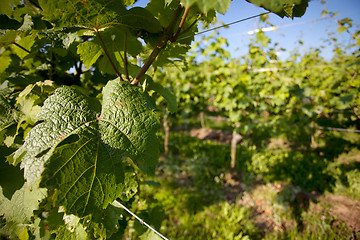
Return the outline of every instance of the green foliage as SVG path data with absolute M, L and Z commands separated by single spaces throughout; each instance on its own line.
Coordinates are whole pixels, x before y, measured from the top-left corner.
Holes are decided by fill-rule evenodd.
M 42 175 L 41 186 L 51 189 L 56 189 L 54 198 L 56 206 L 63 206 L 67 214 L 74 214 L 80 217 L 84 217 L 91 214 L 95 222 L 98 214 L 124 192 L 128 191 L 127 187 L 134 185 L 124 181 L 123 159 L 130 156 L 144 171 L 150 173 L 154 170 L 158 153 L 156 145 L 157 140 L 155 134 L 158 127 L 157 118 L 145 98 L 137 88 L 126 83 L 115 80 L 108 82 L 103 91 L 103 106 L 100 114 L 99 104 L 69 87 L 58 88 L 53 95 L 46 100 L 38 116 L 38 120 L 45 120 L 30 131 L 23 146 L 16 152 L 15 156 L 22 156 L 21 164 L 25 171 L 25 177 L 28 182 L 34 182 Z M 128 181 L 135 181 L 130 178 L 124 178 Z
M 338 161 L 334 162 L 329 165 L 329 169 L 334 176 L 336 176 L 336 180 L 334 190 L 335 193 L 341 194 L 357 200 L 359 200 L 359 189 L 360 177 L 359 173 L 360 169 L 360 165 L 357 159 L 358 155 L 360 152 L 358 148 L 354 148 L 349 151 L 343 153 L 339 155 Z
M 158 93 L 166 100 L 168 109 L 171 113 L 175 113 L 177 110 L 178 109 L 177 104 L 177 99 L 175 95 L 166 87 L 156 82 L 154 82 L 154 80 L 149 77 L 147 77 L 144 83 L 145 84 L 147 89 L 150 90 L 156 91 Z
M 329 163 L 325 159 L 319 158 L 314 154 L 304 154 L 298 151 L 273 151 L 264 150 L 264 152 L 258 151 L 252 155 L 252 160 L 247 162 L 247 169 L 254 174 L 263 179 L 270 182 L 276 181 L 281 182 L 289 182 L 307 191 L 314 191 L 323 192 L 326 190 L 331 190 L 334 185 L 335 179 L 327 168 Z
M 48 239 L 51 234 L 58 239 L 110 238 L 114 234 L 121 234 L 128 221 L 121 217 L 122 212 L 109 205 L 116 199 L 126 202 L 131 200 L 138 190 L 137 173 L 153 174 L 158 161 L 159 149 L 156 135 L 159 125 L 148 91 L 158 91 L 169 103 L 169 111 L 176 112 L 176 99 L 167 88 L 149 79 L 145 81 L 143 90 L 135 86 L 146 72 L 178 64 L 183 61 L 193 38 L 175 43 L 180 34 L 194 34 L 197 29 L 197 21 L 211 22 L 217 8 L 224 14 L 229 4 L 218 3 L 210 6 L 204 2 L 192 7 L 180 27 L 180 21 L 184 12 L 184 5 L 177 1 L 167 4 L 163 0 L 151 1 L 146 8 L 130 7 L 135 1 L 99 1 L 95 0 L 74 2 L 66 0 L 54 2 L 45 0 L 25 1 L 1 1 L 1 31 L 0 38 L 1 54 L 0 81 L 0 128 L 2 172 L 0 181 L 2 190 L 1 200 L 6 235 L 27 239 L 34 237 Z M 141 69 L 138 58 L 148 59 L 150 63 Z M 119 78 L 110 82 L 116 74 Z M 119 221 L 125 225 L 120 228 Z M 20 207 L 22 201 L 27 202 Z
M 227 0 L 226 1 L 218 0 L 213 1 L 195 0 L 182 0 L 184 1 L 180 1 L 186 6 L 189 7 L 193 5 L 195 5 L 200 8 L 201 11 L 203 12 L 207 12 L 212 9 L 214 9 L 218 12 L 224 14 L 228 8 L 230 4 L 231 1 Z
M 1 161 L 0 166 L 0 185 L 2 189 L 2 195 L 10 200 L 15 191 L 19 189 L 24 185 L 23 170 L 20 170 L 19 167 L 14 167 L 10 165 L 4 161 Z
M 274 221 L 289 219 L 294 226 L 281 228 L 284 234 L 267 235 L 269 239 L 286 238 L 336 238 L 338 231 L 349 237 L 351 232 L 347 227 L 334 225 L 332 217 L 314 216 L 307 216 L 308 206 L 313 198 L 310 193 L 324 194 L 333 192 L 357 199 L 359 178 L 358 149 L 359 136 L 357 132 L 334 131 L 333 127 L 359 131 L 358 75 L 359 67 L 357 63 L 358 49 L 337 45 L 334 51 L 334 57 L 330 62 L 321 58 L 321 49 L 310 49 L 304 54 L 294 51 L 288 60 L 283 61 L 278 58 L 276 53 L 282 49 L 271 41 L 263 32 L 259 32 L 249 46 L 249 53 L 241 59 L 231 59 L 230 54 L 221 47 L 226 44 L 226 39 L 217 36 L 202 39 L 195 47 L 188 58 L 188 68 L 186 72 L 174 72 L 163 74 L 155 74 L 154 80 L 162 82 L 174 92 L 178 100 L 178 113 L 170 116 L 175 117 L 176 129 L 185 122 L 199 122 L 195 119 L 202 110 L 209 115 L 225 118 L 222 124 L 227 125 L 226 129 L 240 125 L 237 130 L 243 137 L 237 156 L 236 172 L 240 172 L 242 177 L 239 181 L 242 188 L 251 189 L 254 184 L 286 184 L 283 190 L 273 190 L 270 202 L 281 210 Z M 180 237 L 188 231 L 201 235 L 207 228 L 200 223 L 196 224 L 181 222 L 187 227 L 170 227 L 182 220 L 183 211 L 172 210 L 178 201 L 181 208 L 190 212 L 188 220 L 192 219 L 205 209 L 230 194 L 224 190 L 229 181 L 226 176 L 226 167 L 229 162 L 229 146 L 206 141 L 199 141 L 188 136 L 183 131 L 169 135 L 169 154 L 159 166 L 161 188 L 164 193 L 154 194 L 172 214 L 165 226 L 170 236 Z M 355 149 L 355 154 L 347 154 L 351 149 Z M 308 224 L 302 233 L 303 224 Z M 258 194 L 268 195 L 263 192 Z
M 297 17 L 301 17 L 305 12 L 308 5 L 308 0 L 277 0 L 273 1 L 261 0 L 247 0 L 247 1 L 257 5 L 258 6 L 262 7 L 274 13 L 275 13 L 281 17 L 285 16 L 291 18 Z
M 346 238 L 350 238 L 354 236 L 349 227 L 347 227 L 345 223 L 338 224 L 334 224 L 335 219 L 331 216 L 326 213 L 319 214 L 314 211 L 310 213 L 303 213 L 302 215 L 306 222 L 307 223 L 306 228 L 300 231 L 296 228 L 292 228 L 287 231 L 283 233 L 278 232 L 276 233 L 269 233 L 263 238 L 267 240 L 274 239 L 279 239 L 283 240 L 288 239 L 298 239 L 302 240 L 311 239 L 318 239 L 322 240 L 329 239 L 340 240 Z
M 249 212 L 244 208 L 234 205 L 230 205 L 226 202 L 218 205 L 214 205 L 206 208 L 202 211 L 194 215 L 184 214 L 180 220 L 180 224 L 174 237 L 178 239 L 204 239 L 213 238 L 221 236 L 222 239 L 239 239 L 246 240 L 256 236 L 257 232 L 255 226 L 249 219 Z M 188 232 L 184 230 L 188 228 Z
M 38 208 L 38 202 L 42 200 L 46 195 L 46 189 L 38 188 L 36 184 L 30 185 L 29 183 L 25 183 L 22 187 L 13 194 L 10 200 L 2 196 L 1 201 L 1 214 L 9 221 L 21 223 L 29 223 L 33 215 L 33 211 Z
M 110 205 L 115 200 L 124 202 L 157 229 L 165 225 L 168 233 L 175 238 L 199 238 L 245 239 L 259 236 L 256 228 L 249 219 L 250 213 L 242 206 L 216 202 L 223 199 L 225 180 L 224 171 L 229 161 L 229 148 L 225 145 L 197 141 L 191 138 L 172 138 L 170 145 L 171 160 L 159 166 L 160 170 L 184 179 L 185 188 L 179 191 L 180 204 L 174 195 L 168 198 L 169 188 L 155 195 L 161 201 L 157 202 L 150 198 L 141 207 L 137 207 L 139 181 L 154 174 L 159 156 L 159 146 L 156 134 L 159 128 L 159 121 L 154 109 L 167 105 L 169 113 L 185 118 L 212 109 L 219 115 L 229 118 L 232 126 L 248 140 L 239 155 L 248 159 L 239 164 L 246 173 L 260 176 L 263 181 L 288 181 L 307 190 L 323 191 L 332 188 L 330 182 L 348 180 L 355 195 L 358 170 L 350 170 L 334 180 L 329 174 L 330 170 L 340 170 L 339 166 L 329 170 L 326 165 L 340 153 L 326 152 L 331 135 L 323 141 L 319 140 L 319 150 L 327 159 L 323 160 L 309 148 L 313 131 L 308 124 L 357 128 L 359 103 L 356 55 L 348 56 L 339 48 L 333 66 L 322 60 L 317 51 L 310 52 L 302 58 L 281 62 L 276 56 L 276 49 L 262 32 L 256 36 L 245 59 L 234 61 L 222 47 L 228 43 L 222 38 L 205 38 L 195 53 L 188 54 L 199 20 L 206 26 L 212 22 L 216 13 L 225 13 L 231 1 L 175 0 L 153 0 L 144 8 L 131 6 L 135 1 L 95 0 L 77 1 L 61 0 L 56 2 L 47 0 L 29 1 L 6 0 L 0 3 L 0 62 L 0 109 L 1 195 L 1 233 L 11 238 L 30 239 L 120 239 L 134 221 L 121 210 Z M 249 1 L 279 15 L 293 18 L 304 14 L 308 1 Z M 252 150 L 267 144 L 265 137 L 272 134 L 284 136 L 297 151 L 265 152 Z M 186 206 L 186 213 L 180 218 L 177 230 L 168 226 L 174 223 L 167 218 L 164 208 L 168 211 Z M 134 223 L 134 236 L 143 239 L 159 238 L 138 223 Z M 353 25 L 349 19 L 342 19 L 340 31 L 347 31 Z M 283 72 L 260 72 L 259 68 L 285 68 L 290 68 Z M 318 73 L 309 68 L 315 63 L 321 63 L 325 66 Z M 349 140 L 343 139 L 341 147 L 355 145 Z M 193 56 L 200 53 L 206 60 L 202 62 Z M 314 185 L 313 178 L 321 179 Z M 186 57 L 189 64 L 183 64 Z
M 352 233 L 350 228 L 336 221 L 336 216 L 331 215 L 327 206 L 322 202 L 316 204 L 318 198 L 312 198 L 323 191 L 333 191 L 333 187 L 353 190 L 360 176 L 355 176 L 357 166 L 356 161 L 358 150 L 353 150 L 349 156 L 343 155 L 332 164 L 314 153 L 310 154 L 290 149 L 285 144 L 262 149 L 249 145 L 249 139 L 244 141 L 238 152 L 240 161 L 235 173 L 228 170 L 228 156 L 230 147 L 226 144 L 216 143 L 212 141 L 204 141 L 191 137 L 185 132 L 174 132 L 170 134 L 169 155 L 160 162 L 158 170 L 161 174 L 153 180 L 158 184 L 141 184 L 141 199 L 147 202 L 158 202 L 162 204 L 166 214 L 161 228 L 167 238 L 194 239 L 205 239 L 218 237 L 223 239 L 247 236 L 251 239 L 269 239 L 301 239 L 314 238 L 324 239 L 328 237 L 341 239 L 338 234 L 350 237 Z M 345 187 L 347 179 L 352 187 Z M 263 219 L 267 222 L 253 223 Z M 335 179 L 338 187 L 332 185 Z M 299 227 L 302 221 L 303 230 Z M 351 159 L 350 163 L 343 162 Z M 347 173 L 346 179 L 342 178 Z M 238 221 L 238 224 L 231 224 Z M 264 226 L 260 223 L 269 225 Z

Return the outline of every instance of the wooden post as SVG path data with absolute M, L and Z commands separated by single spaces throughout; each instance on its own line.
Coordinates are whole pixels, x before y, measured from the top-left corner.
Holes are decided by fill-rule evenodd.
M 170 128 L 170 118 L 168 116 L 164 116 L 166 117 L 163 120 L 163 124 L 165 133 L 164 142 L 164 154 L 167 155 L 169 150 L 168 149 L 169 138 Z
M 205 123 L 204 116 L 204 112 L 202 111 L 201 110 L 200 114 L 201 128 L 206 128 Z
M 318 148 L 318 144 L 316 143 L 315 136 L 315 131 L 316 133 L 315 128 L 315 123 L 313 120 L 311 123 L 312 130 L 311 137 L 311 148 L 315 148 L 314 149 Z
M 235 168 L 236 158 L 236 148 L 237 144 L 241 141 L 242 137 L 238 132 L 237 134 L 237 128 L 241 127 L 240 126 L 240 124 L 236 123 L 233 131 L 231 143 L 231 166 L 230 164 L 231 169 L 233 169 Z

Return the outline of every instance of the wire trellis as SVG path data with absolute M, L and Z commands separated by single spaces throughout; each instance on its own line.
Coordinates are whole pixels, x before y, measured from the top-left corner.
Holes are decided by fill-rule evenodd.
M 265 15 L 270 13 L 270 11 L 268 11 L 263 13 L 255 15 L 242 19 L 229 23 L 225 24 L 209 29 L 190 35 L 180 38 L 177 40 L 182 40 L 188 38 L 198 35 L 206 33 L 212 31 L 222 28 L 227 27 L 234 24 L 242 22 L 248 20 Z
M 137 219 L 140 223 L 148 228 L 163 239 L 165 240 L 169 240 L 159 232 L 144 221 L 135 214 L 132 212 L 122 204 L 118 201 L 115 200 L 112 204 L 114 206 L 120 208 L 122 208 L 131 215 Z

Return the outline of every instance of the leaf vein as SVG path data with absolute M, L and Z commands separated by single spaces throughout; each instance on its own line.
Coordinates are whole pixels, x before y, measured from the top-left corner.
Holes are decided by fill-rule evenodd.
M 80 150 L 93 139 L 95 138 L 91 138 L 86 142 L 81 146 L 81 147 L 77 149 L 75 153 L 66 161 L 65 162 L 59 169 L 54 172 L 53 176 L 54 176 L 67 165 Z
M 99 119 L 105 122 L 108 122 L 109 123 L 120 132 L 122 133 L 120 134 L 123 134 L 133 147 L 136 151 L 136 149 L 135 144 L 131 141 L 127 134 L 126 134 L 121 130 L 123 129 L 121 129 L 114 124 L 110 121 L 106 119 Z
M 94 171 L 93 175 L 89 189 L 89 191 L 84 208 L 82 215 L 84 214 L 89 201 L 91 195 L 91 191 L 93 187 L 94 181 L 96 177 L 97 165 L 99 153 L 99 147 L 100 139 L 98 134 L 97 139 L 97 148 L 96 153 L 95 162 L 93 166 L 94 166 Z M 101 182 L 100 185 L 101 187 Z M 99 132 L 98 133 L 99 135 Z

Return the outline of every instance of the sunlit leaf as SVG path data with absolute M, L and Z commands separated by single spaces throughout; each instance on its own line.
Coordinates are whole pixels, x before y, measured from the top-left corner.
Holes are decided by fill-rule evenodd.
M 100 114 L 97 103 L 70 87 L 65 87 L 57 89 L 54 94 L 46 100 L 39 114 L 38 118 L 44 121 L 33 128 L 29 133 L 22 148 L 18 150 L 17 155 L 24 153 L 21 165 L 25 170 L 25 178 L 32 183 L 42 175 L 41 186 L 56 190 L 55 199 L 56 206 L 64 206 L 67 213 L 82 217 L 90 214 L 99 217 L 101 210 L 118 197 L 122 197 L 127 190 L 125 185 L 132 189 L 133 184 L 127 185 L 125 181 L 133 181 L 129 178 L 124 177 L 123 160 L 129 156 L 144 171 L 148 173 L 153 172 L 156 165 L 159 152 L 157 138 L 155 134 L 159 124 L 156 115 L 153 110 L 137 87 L 131 85 L 127 82 L 121 82 L 117 79 L 109 82 L 103 90 L 103 106 Z
M 230 5 L 231 0 L 216 0 L 212 1 L 202 0 L 181 0 L 181 1 L 185 6 L 189 6 L 189 7 L 195 4 L 198 6 L 201 11 L 206 13 L 212 9 L 214 9 L 220 13 L 224 14 L 227 10 Z
M 284 17 L 285 16 L 291 18 L 297 17 L 301 17 L 305 12 L 308 5 L 308 0 L 270 0 L 272 1 L 266 0 L 245 0 L 263 8 L 264 8 L 280 16 L 280 17 Z
M 12 195 L 11 200 L 7 199 L 3 194 L 3 190 L 0 191 L 0 214 L 5 216 L 8 221 L 12 221 L 20 223 L 29 223 L 33 215 L 33 211 L 37 209 L 40 201 L 46 196 L 46 189 L 38 188 L 37 184 L 30 184 L 25 182 L 23 186 Z

